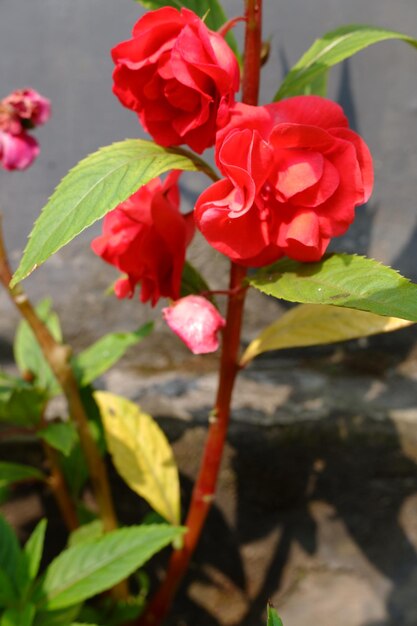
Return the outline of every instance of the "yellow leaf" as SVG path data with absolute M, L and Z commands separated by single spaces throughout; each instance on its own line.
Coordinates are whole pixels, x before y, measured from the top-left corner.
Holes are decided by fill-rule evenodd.
M 268 351 L 289 348 L 326 344 L 358 338 L 380 333 L 390 332 L 411 325 L 413 322 L 393 317 L 380 316 L 369 312 L 329 305 L 311 304 L 304 304 L 295 307 L 287 312 L 275 322 L 263 330 L 259 336 L 249 344 L 240 361 L 240 365 L 244 366 L 261 353 Z
M 152 507 L 156 511 L 174 525 L 180 522 L 180 493 L 178 473 L 172 450 L 165 435 L 150 415 L 145 413 L 135 404 L 124 398 L 108 392 L 96 392 L 94 396 L 100 410 L 106 437 L 107 445 L 112 457 L 115 467 L 130 488 L 146 500 Z

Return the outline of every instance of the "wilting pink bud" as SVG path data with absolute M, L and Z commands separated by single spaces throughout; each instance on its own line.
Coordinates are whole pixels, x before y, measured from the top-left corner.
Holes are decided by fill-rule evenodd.
M 39 147 L 37 141 L 32 137 L 23 131 L 16 135 L 0 130 L 0 166 L 7 170 L 21 170 L 27 168 L 39 154 Z
M 219 340 L 217 334 L 219 330 L 225 326 L 225 321 L 213 304 L 204 297 L 195 295 L 189 295 L 173 303 L 173 305 L 163 309 L 163 316 L 168 325 L 180 338 L 194 354 L 203 354 L 216 351 L 219 345 Z
M 28 89 L 17 90 L 13 92 L 3 100 L 3 104 L 12 108 L 21 119 L 23 123 L 32 127 L 44 124 L 49 119 L 51 111 L 50 101 L 33 89 L 27 88 Z

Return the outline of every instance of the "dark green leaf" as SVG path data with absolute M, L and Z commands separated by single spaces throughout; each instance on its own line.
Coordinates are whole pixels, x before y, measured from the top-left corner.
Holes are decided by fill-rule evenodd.
M 24 465 L 7 462 L 0 462 L 0 485 L 1 487 L 18 482 L 28 480 L 38 480 L 43 481 L 45 477 L 39 470 L 33 467 Z
M 52 422 L 42 429 L 37 431 L 37 435 L 44 440 L 51 446 L 61 452 L 68 457 L 78 440 L 77 432 L 75 427 L 72 422 Z
M 16 592 L 11 582 L 9 575 L 0 567 L 0 607 L 2 608 L 7 607 L 15 603 L 17 596 Z
M 267 626 L 283 626 L 283 624 L 276 611 L 271 605 L 268 605 L 267 614 Z
M 51 370 L 44 357 L 38 342 L 27 322 L 23 320 L 19 323 L 14 342 L 14 356 L 17 364 L 20 370 L 23 375 L 29 373 L 33 374 L 35 386 L 48 391 L 51 396 L 60 392 L 60 388 Z M 52 309 L 52 303 L 50 299 L 43 299 L 36 307 L 36 311 L 41 320 L 45 323 L 53 336 L 58 341 L 62 341 L 62 334 L 59 319 L 57 315 Z
M 45 392 L 22 380 L 0 373 L 0 421 L 12 423 L 17 426 L 25 426 L 30 427 L 36 425 L 39 421 L 46 402 Z
M 138 188 L 166 171 L 174 169 L 193 171 L 199 170 L 198 159 L 182 151 L 162 148 L 152 142 L 138 139 L 129 139 L 103 148 L 79 162 L 62 180 L 51 197 L 34 226 L 20 264 L 11 283 L 11 287 L 30 274 L 33 270 L 84 230 L 109 212 L 135 192 Z
M 115 333 L 104 336 L 77 356 L 73 357 L 72 364 L 80 386 L 86 386 L 103 374 L 110 368 L 124 355 L 128 348 L 136 344 L 150 334 L 153 329 L 153 323 L 150 321 L 134 332 L 125 332 Z
M 333 31 L 326 33 L 321 39 L 317 39 L 286 76 L 273 100 L 277 100 L 304 93 L 304 88 L 315 81 L 332 66 L 350 57 L 356 53 L 371 45 L 385 40 L 396 39 L 406 42 L 417 48 L 417 40 L 404 34 L 367 25 L 354 25 L 343 26 Z
M 42 519 L 35 528 L 24 547 L 24 554 L 26 561 L 28 573 L 30 580 L 34 580 L 38 573 L 43 551 L 47 521 L 46 519 Z
M 135 0 L 148 9 L 157 9 L 166 6 L 172 6 L 178 9 L 185 7 L 191 10 L 204 20 L 207 26 L 212 30 L 216 31 L 228 20 L 222 7 L 221 3 L 217 0 Z M 237 43 L 233 34 L 229 31 L 226 37 L 228 43 L 239 58 L 239 53 Z
M 187 261 L 186 261 L 183 269 L 181 283 L 181 298 L 191 294 L 198 294 L 209 291 L 210 289 L 207 283 L 200 273 Z
M 35 614 L 35 607 L 31 604 L 25 603 L 25 606 L 18 608 L 11 608 L 5 611 L 0 621 L 0 626 L 32 626 Z
M 25 568 L 25 561 L 16 536 L 13 530 L 3 517 L 0 516 L 0 568 L 8 578 L 11 587 L 14 591 L 17 597 L 19 597 L 19 593 L 22 587 L 26 585 L 28 578 L 28 574 Z
M 130 575 L 153 555 L 183 533 L 183 529 L 178 527 L 157 525 L 153 526 L 123 528 L 109 533 L 98 539 L 69 548 L 60 554 L 50 565 L 43 580 L 41 591 L 45 596 L 42 603 L 49 609 L 59 609 L 87 599 L 110 588 Z
M 314 263 L 301 263 L 288 259 L 280 260 L 275 264 L 258 271 L 249 279 L 250 284 L 266 294 L 292 302 L 328 304 L 367 311 L 380 315 L 404 319 L 417 322 L 417 286 L 394 270 L 366 257 L 344 254 L 326 255 L 322 261 Z

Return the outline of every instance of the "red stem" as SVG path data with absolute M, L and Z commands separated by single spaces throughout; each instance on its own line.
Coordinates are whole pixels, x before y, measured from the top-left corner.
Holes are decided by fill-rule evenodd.
M 169 610 L 177 590 L 187 570 L 191 558 L 195 550 L 214 497 L 221 462 L 229 423 L 231 402 L 235 379 L 239 369 L 238 356 L 246 290 L 242 288 L 247 269 L 232 262 L 231 268 L 228 305 L 223 340 L 220 366 L 218 391 L 214 410 L 211 416 L 207 439 L 199 473 L 193 491 L 191 503 L 185 524 L 188 530 L 185 536 L 183 547 L 172 553 L 165 579 L 159 589 L 146 608 L 144 613 L 136 624 L 140 626 L 157 626 L 161 624 Z M 243 102 L 256 106 L 258 100 L 261 44 L 261 12 L 262 0 L 246 0 L 246 21 L 245 54 L 243 86 Z

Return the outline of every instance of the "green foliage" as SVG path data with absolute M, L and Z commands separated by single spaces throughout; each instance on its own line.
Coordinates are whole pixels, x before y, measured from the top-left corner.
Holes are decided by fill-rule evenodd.
M 283 626 L 283 624 L 277 613 L 277 612 L 269 603 L 267 610 L 267 626 Z
M 1 487 L 30 479 L 43 481 L 45 477 L 38 469 L 29 466 L 8 462 L 0 462 L 0 487 Z
M 212 30 L 216 31 L 228 20 L 221 4 L 218 0 L 135 0 L 148 9 L 157 9 L 166 6 L 172 6 L 178 9 L 185 7 L 191 10 L 204 20 L 207 26 Z M 226 40 L 237 56 L 239 56 L 238 47 L 234 35 L 230 32 L 226 35 Z
M 131 195 L 140 187 L 161 174 L 172 169 L 195 171 L 200 168 L 197 164 L 200 160 L 182 151 L 163 148 L 150 141 L 130 139 L 100 149 L 77 164 L 62 180 L 51 197 L 34 226 L 20 264 L 11 283 L 12 286 L 27 276 L 36 268 L 85 229 L 104 216 Z
M 23 376 L 29 373 L 34 377 L 34 384 L 38 387 L 47 391 L 49 396 L 59 392 L 59 386 L 53 374 L 31 329 L 26 321 L 22 320 L 19 325 L 16 334 L 14 342 L 14 357 Z M 41 301 L 36 307 L 36 311 L 41 320 L 45 323 L 53 336 L 58 341 L 62 341 L 62 334 L 58 316 L 52 309 L 52 302 L 49 298 Z
M 325 34 L 322 38 L 317 39 L 286 76 L 273 100 L 277 100 L 305 93 L 306 86 L 313 85 L 311 93 L 318 93 L 314 88 L 321 76 L 327 73 L 329 68 L 371 45 L 385 40 L 396 39 L 406 42 L 417 48 L 417 40 L 404 34 L 371 26 L 354 24 L 343 26 Z
M 141 566 L 154 554 L 182 534 L 183 529 L 178 527 L 157 525 L 153 526 L 123 528 L 109 533 L 98 539 L 84 542 L 64 550 L 48 567 L 39 590 L 42 598 L 38 604 L 51 610 L 65 608 L 91 597 L 113 586 L 128 576 Z
M 29 578 L 31 581 L 35 579 L 38 573 L 44 546 L 45 536 L 47 525 L 47 519 L 42 519 L 35 528 L 24 547 L 24 554 Z
M 72 358 L 72 365 L 80 386 L 86 386 L 103 374 L 117 362 L 126 352 L 129 347 L 135 345 L 150 334 L 153 329 L 153 322 L 148 322 L 137 330 L 132 332 L 122 332 L 109 334 L 101 338 L 78 355 Z
M 0 516 L 0 570 L 5 576 L 9 583 L 9 592 L 13 592 L 15 598 L 19 598 L 19 590 L 27 585 L 28 575 L 25 565 L 25 560 L 17 539 L 13 530 L 3 517 Z
M 92 540 L 97 539 L 103 535 L 103 524 L 101 520 L 96 519 L 89 523 L 83 525 L 78 528 L 71 533 L 69 537 L 68 543 L 68 547 L 72 547 Z
M 186 261 L 183 269 L 181 283 L 181 297 L 193 294 L 198 294 L 205 291 L 209 291 L 210 289 L 207 283 L 201 274 L 196 270 L 192 264 Z
M 31 427 L 38 424 L 46 402 L 45 392 L 18 378 L 10 376 L 0 371 L 0 421 L 11 423 L 17 426 Z
M 367 311 L 380 315 L 399 318 L 417 322 L 417 286 L 394 270 L 366 257 L 344 254 L 326 255 L 322 261 L 313 263 L 301 263 L 288 259 L 283 259 L 254 273 L 249 280 L 250 284 L 266 294 L 292 302 L 316 304 L 328 304 Z
M 78 442 L 78 437 L 76 429 L 72 422 L 52 422 L 40 430 L 37 431 L 37 436 L 46 441 L 49 445 L 58 450 L 68 457 L 76 443 Z
M 17 608 L 11 608 L 6 610 L 3 614 L 0 621 L 0 626 L 32 626 L 35 615 L 35 607 L 31 604 L 26 603 L 24 606 Z

